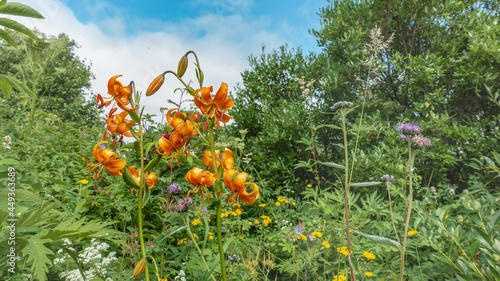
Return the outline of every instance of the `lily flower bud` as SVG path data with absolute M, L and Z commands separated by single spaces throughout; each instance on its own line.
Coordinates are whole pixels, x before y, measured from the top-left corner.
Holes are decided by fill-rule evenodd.
M 184 74 L 188 66 L 188 58 L 185 54 L 180 60 L 178 65 L 177 74 L 180 77 L 182 77 Z
M 134 269 L 133 274 L 133 278 L 135 278 L 142 274 L 142 273 L 145 269 L 147 264 L 147 260 L 146 258 L 142 258 L 137 264 L 135 268 Z
M 153 80 L 149 86 L 146 92 L 146 96 L 150 96 L 157 92 L 163 84 L 165 80 L 165 75 L 163 74 L 161 74 Z

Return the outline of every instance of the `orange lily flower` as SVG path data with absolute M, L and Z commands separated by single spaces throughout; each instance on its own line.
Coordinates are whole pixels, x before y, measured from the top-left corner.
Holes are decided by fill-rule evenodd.
M 132 93 L 132 90 L 130 86 L 126 86 L 124 87 L 122 83 L 115 79 L 123 75 L 116 75 L 111 78 L 108 82 L 108 93 L 112 97 L 108 97 L 105 102 L 99 93 L 97 97 L 97 102 L 101 102 L 98 108 L 102 108 L 104 106 L 108 106 L 111 102 L 115 101 L 116 104 L 123 110 L 129 112 L 133 111 L 137 109 L 137 107 L 133 108 L 129 108 L 125 107 L 130 103 L 129 97 Z
M 195 91 L 194 103 L 200 110 L 210 118 L 215 117 L 217 121 L 218 128 L 220 128 L 219 121 L 225 123 L 229 121 L 233 117 L 223 113 L 222 110 L 227 110 L 231 109 L 234 105 L 231 97 L 227 98 L 228 92 L 228 87 L 226 83 L 222 83 L 216 94 L 212 100 L 211 93 L 213 91 L 213 87 L 204 87 Z M 198 94 L 201 90 L 201 98 L 202 99 L 198 98 Z
M 224 170 L 230 170 L 234 169 L 234 164 L 233 153 L 231 150 L 227 149 L 222 153 L 222 162 Z M 203 163 L 211 168 L 213 168 L 213 164 L 211 155 L 211 151 L 205 151 L 205 153 L 203 159 L 202 158 Z M 220 150 L 215 150 L 215 154 L 217 155 L 216 160 L 217 165 L 217 169 L 219 168 L 220 164 Z
M 117 134 L 119 134 L 128 137 L 132 137 L 132 136 L 127 125 L 133 128 L 134 124 L 131 120 L 125 119 L 127 117 L 128 113 L 127 111 L 124 111 L 117 115 L 110 114 L 106 121 L 108 131 L 111 132 L 113 137 Z
M 187 199 L 190 194 L 195 194 L 201 189 L 202 194 L 202 198 L 205 199 L 205 191 L 208 195 L 208 200 L 210 200 L 210 192 L 206 190 L 206 187 L 214 185 L 216 180 L 216 175 L 209 171 L 194 167 L 186 175 L 186 180 L 193 185 L 196 189 L 188 192 Z
M 159 145 L 157 149 L 158 154 L 168 157 L 174 152 L 181 154 L 185 154 L 184 153 L 179 150 L 181 149 L 185 146 L 186 142 L 186 138 L 184 135 L 176 134 L 171 135 L 165 134 L 159 139 L 158 143 Z
M 94 178 L 97 180 L 104 166 L 111 176 L 116 176 L 121 175 L 121 171 L 126 165 L 126 161 L 123 159 L 117 159 L 117 154 L 110 149 L 103 147 L 101 147 L 109 142 L 103 141 L 96 144 L 93 149 L 93 154 L 95 159 L 97 160 L 98 164 L 94 164 L 90 159 L 87 167 L 90 166 L 89 173 L 95 169 L 100 167 L 99 171 L 96 174 Z
M 147 172 L 144 174 L 146 183 L 149 187 L 151 190 L 158 181 L 156 173 L 153 173 L 149 174 L 149 172 Z M 132 167 L 128 167 L 128 169 L 134 180 L 137 184 L 138 185 L 140 185 L 141 169 L 138 170 L 138 172 L 136 171 L 135 166 L 130 166 Z
M 187 114 L 179 111 L 175 112 L 173 118 L 171 116 L 171 112 L 178 109 L 174 108 L 169 110 L 166 115 L 168 123 L 174 128 L 175 132 L 179 134 L 183 134 L 189 137 L 197 135 L 200 128 L 198 123 L 194 122 L 196 119 L 196 115 L 193 113 L 190 114 L 188 119 L 184 120 L 180 117 L 182 114 L 185 118 Z M 198 129 L 198 131 L 194 129 L 195 125 Z
M 240 173 L 233 169 L 228 171 L 224 175 L 224 183 L 226 187 L 234 192 L 232 196 L 228 198 L 228 202 L 230 205 L 237 195 L 241 201 L 246 204 L 253 204 L 260 196 L 259 189 L 257 185 L 251 182 L 245 182 L 248 176 L 248 174 L 244 172 Z M 253 191 L 249 193 L 246 188 L 247 184 L 253 187 Z M 237 175 L 236 176 L 233 181 L 233 175 Z

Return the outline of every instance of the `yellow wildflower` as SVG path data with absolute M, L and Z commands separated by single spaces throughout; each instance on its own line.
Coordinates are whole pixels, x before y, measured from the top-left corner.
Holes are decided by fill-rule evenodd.
M 280 202 L 276 202 L 275 204 L 276 206 L 280 206 Z
M 310 184 L 308 184 L 307 187 L 311 188 L 313 186 Z
M 196 219 L 192 221 L 192 225 L 196 225 L 194 226 L 201 224 L 201 221 L 198 219 Z
M 322 244 L 325 248 L 330 248 L 331 246 L 328 241 L 323 241 Z
M 372 272 L 365 272 L 365 276 L 369 277 L 368 278 L 374 275 L 373 274 Z
M 300 240 L 307 240 L 307 237 L 303 234 L 301 234 L 297 236 L 297 239 Z
M 259 220 L 255 220 L 254 224 L 260 224 L 260 221 Z
M 296 203 L 292 201 L 291 203 L 292 205 L 296 205 Z
M 338 275 L 333 276 L 333 281 L 347 281 L 347 277 L 343 275 Z
M 322 233 L 320 232 L 319 232 L 316 231 L 311 234 L 314 236 L 320 238 L 322 237 Z
M 211 240 L 213 240 L 213 235 L 210 231 L 208 234 L 208 238 Z
M 417 234 L 417 231 L 413 230 L 409 231 L 408 230 L 408 235 L 411 236 L 413 236 Z
M 90 182 L 88 180 L 84 179 L 79 181 L 78 182 L 84 185 L 88 184 Z
M 248 225 L 251 226 L 252 224 L 252 222 L 248 222 Z
M 263 203 L 258 206 L 260 207 L 265 207 L 266 205 L 267 204 Z
M 337 248 L 337 252 L 339 252 L 344 255 L 347 256 L 349 255 L 348 247 L 346 246 L 344 246 L 340 248 Z M 352 250 L 351 253 L 352 255 Z
M 180 240 L 177 242 L 177 245 L 182 245 L 180 244 L 186 243 L 187 239 L 188 238 L 184 238 Z
M 363 254 L 365 258 L 369 259 L 367 260 L 372 260 L 376 258 L 376 255 L 375 255 L 371 252 L 364 251 L 364 254 Z

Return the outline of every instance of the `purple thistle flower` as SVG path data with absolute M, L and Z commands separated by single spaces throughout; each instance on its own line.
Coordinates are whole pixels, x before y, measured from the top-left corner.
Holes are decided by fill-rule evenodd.
M 303 233 L 303 229 L 299 226 L 301 225 L 298 225 L 294 228 L 295 230 L 296 235 L 299 235 Z
M 176 183 L 172 183 L 168 188 L 168 192 L 171 194 L 175 195 L 183 193 L 182 192 L 182 188 L 178 185 Z
M 101 144 L 99 147 L 102 149 L 106 149 L 106 145 L 105 144 Z
M 162 134 L 162 137 L 166 138 L 164 139 L 169 139 L 170 138 L 170 134 L 169 136 L 168 131 L 166 134 Z
M 401 135 L 400 136 L 401 141 L 407 142 L 405 141 L 407 141 L 407 137 L 403 134 Z
M 407 124 L 402 124 L 398 125 L 398 130 L 404 134 L 410 135 L 414 135 L 420 132 L 421 130 L 421 129 L 418 125 L 414 125 L 410 123 L 405 123 Z

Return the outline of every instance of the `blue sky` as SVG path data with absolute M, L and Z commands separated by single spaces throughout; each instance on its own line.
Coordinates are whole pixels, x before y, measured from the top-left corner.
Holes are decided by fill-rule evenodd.
M 250 55 L 260 55 L 264 44 L 267 52 L 286 44 L 294 48 L 300 47 L 305 52 L 321 52 L 314 37 L 309 34 L 309 29 L 320 29 L 318 13 L 321 7 L 328 5 L 326 0 L 287 1 L 239 0 L 144 1 L 50 0 L 16 0 L 34 8 L 45 16 L 45 20 L 14 18 L 30 27 L 35 27 L 48 35 L 66 34 L 81 47 L 75 51 L 78 56 L 89 64 L 95 76 L 88 94 L 105 94 L 107 82 L 110 77 L 119 74 L 123 75 L 120 81 L 127 85 L 133 79 L 138 90 L 143 92 L 157 75 L 166 70 L 176 70 L 178 61 L 188 50 L 194 50 L 198 55 L 201 66 L 205 74 L 205 86 L 213 85 L 216 90 L 223 81 L 229 85 L 230 91 L 241 83 L 241 72 L 249 68 L 248 59 Z M 182 85 L 171 76 L 159 93 L 145 99 L 146 111 L 161 116 L 160 107 L 170 107 L 163 102 L 168 99 L 179 101 L 179 96 L 173 91 Z M 187 81 L 195 81 L 192 65 L 185 77 Z
M 152 32 L 168 30 L 181 26 L 185 23 L 194 21 L 199 18 L 209 16 L 218 16 L 221 23 L 232 24 L 234 20 L 240 23 L 247 23 L 258 29 L 281 35 L 292 47 L 300 47 L 307 51 L 319 52 L 314 37 L 309 34 L 308 30 L 314 28 L 319 29 L 319 18 L 317 14 L 320 8 L 328 3 L 324 0 L 312 0 L 304 1 L 292 0 L 288 1 L 242 0 L 223 0 L 219 1 L 207 0 L 175 1 L 139 1 L 135 0 L 113 1 L 85 0 L 78 1 L 62 0 L 73 12 L 78 20 L 84 23 L 95 23 L 106 32 L 119 36 L 129 36 L 146 31 Z M 189 36 L 203 37 L 210 33 L 210 24 L 190 30 Z M 267 44 L 263 40 L 261 44 Z

